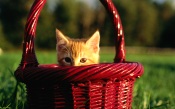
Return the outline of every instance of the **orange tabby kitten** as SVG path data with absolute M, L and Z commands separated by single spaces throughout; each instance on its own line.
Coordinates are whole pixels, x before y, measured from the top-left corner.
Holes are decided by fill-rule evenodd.
M 88 39 L 72 39 L 64 35 L 57 29 L 56 30 L 56 34 L 57 42 L 56 46 L 57 54 L 57 60 L 59 64 L 59 65 L 64 66 L 80 66 L 94 64 L 98 64 L 99 60 L 99 53 L 100 47 L 99 49 L 100 36 L 99 31 L 97 31 Z

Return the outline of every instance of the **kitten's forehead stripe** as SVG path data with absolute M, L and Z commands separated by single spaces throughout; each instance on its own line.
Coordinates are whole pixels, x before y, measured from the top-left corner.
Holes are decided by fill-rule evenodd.
M 76 41 L 72 42 L 74 41 L 70 41 L 69 45 L 71 50 L 70 49 L 72 57 L 77 58 L 75 57 L 80 57 L 80 53 L 82 53 L 83 49 L 85 49 L 84 45 L 86 44 L 84 42 Z

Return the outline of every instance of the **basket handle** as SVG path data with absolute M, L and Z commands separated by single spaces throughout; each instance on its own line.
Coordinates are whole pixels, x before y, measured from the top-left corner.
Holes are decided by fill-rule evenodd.
M 22 58 L 20 66 L 24 68 L 28 66 L 37 66 L 38 64 L 37 58 L 36 58 L 34 46 L 35 38 L 36 28 L 39 16 L 42 9 L 46 2 L 46 0 L 35 0 L 35 1 L 32 6 L 29 14 L 27 20 L 25 28 L 24 40 L 23 45 L 23 51 Z M 112 1 L 113 0 L 100 0 L 102 4 L 103 4 L 110 16 L 113 22 L 115 34 L 115 49 L 116 53 L 114 59 L 114 61 L 115 63 L 120 62 L 124 62 L 125 60 L 125 51 L 124 34 L 123 29 L 119 14 L 118 13 Z
M 100 0 L 103 5 L 106 9 L 113 22 L 114 29 L 115 35 L 115 52 L 114 63 L 123 62 L 125 62 L 125 53 L 126 55 L 125 46 L 124 33 L 123 28 L 120 17 L 117 10 L 112 1 L 113 0 Z
M 46 2 L 46 0 L 35 0 L 30 10 L 27 20 L 25 27 L 24 39 L 23 46 L 23 51 L 22 58 L 20 66 L 24 68 L 30 66 L 38 66 L 38 62 L 35 54 L 35 50 L 34 45 L 35 45 L 36 29 L 37 24 L 40 13 Z

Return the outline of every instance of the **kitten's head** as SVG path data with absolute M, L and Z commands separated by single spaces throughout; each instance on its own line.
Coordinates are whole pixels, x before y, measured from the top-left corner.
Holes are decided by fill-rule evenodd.
M 99 52 L 100 48 L 99 47 L 100 36 L 99 31 L 97 31 L 88 39 L 73 39 L 69 38 L 64 35 L 60 31 L 56 29 L 56 34 L 57 42 L 56 46 L 57 54 L 57 60 L 59 64 L 59 65 L 66 66 L 80 66 L 94 64 L 98 64 L 99 60 Z

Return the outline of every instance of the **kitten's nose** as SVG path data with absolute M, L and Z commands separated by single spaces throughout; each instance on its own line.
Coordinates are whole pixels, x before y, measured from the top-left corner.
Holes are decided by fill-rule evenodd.
M 80 66 L 79 63 L 80 62 L 74 61 L 73 60 L 72 66 Z

